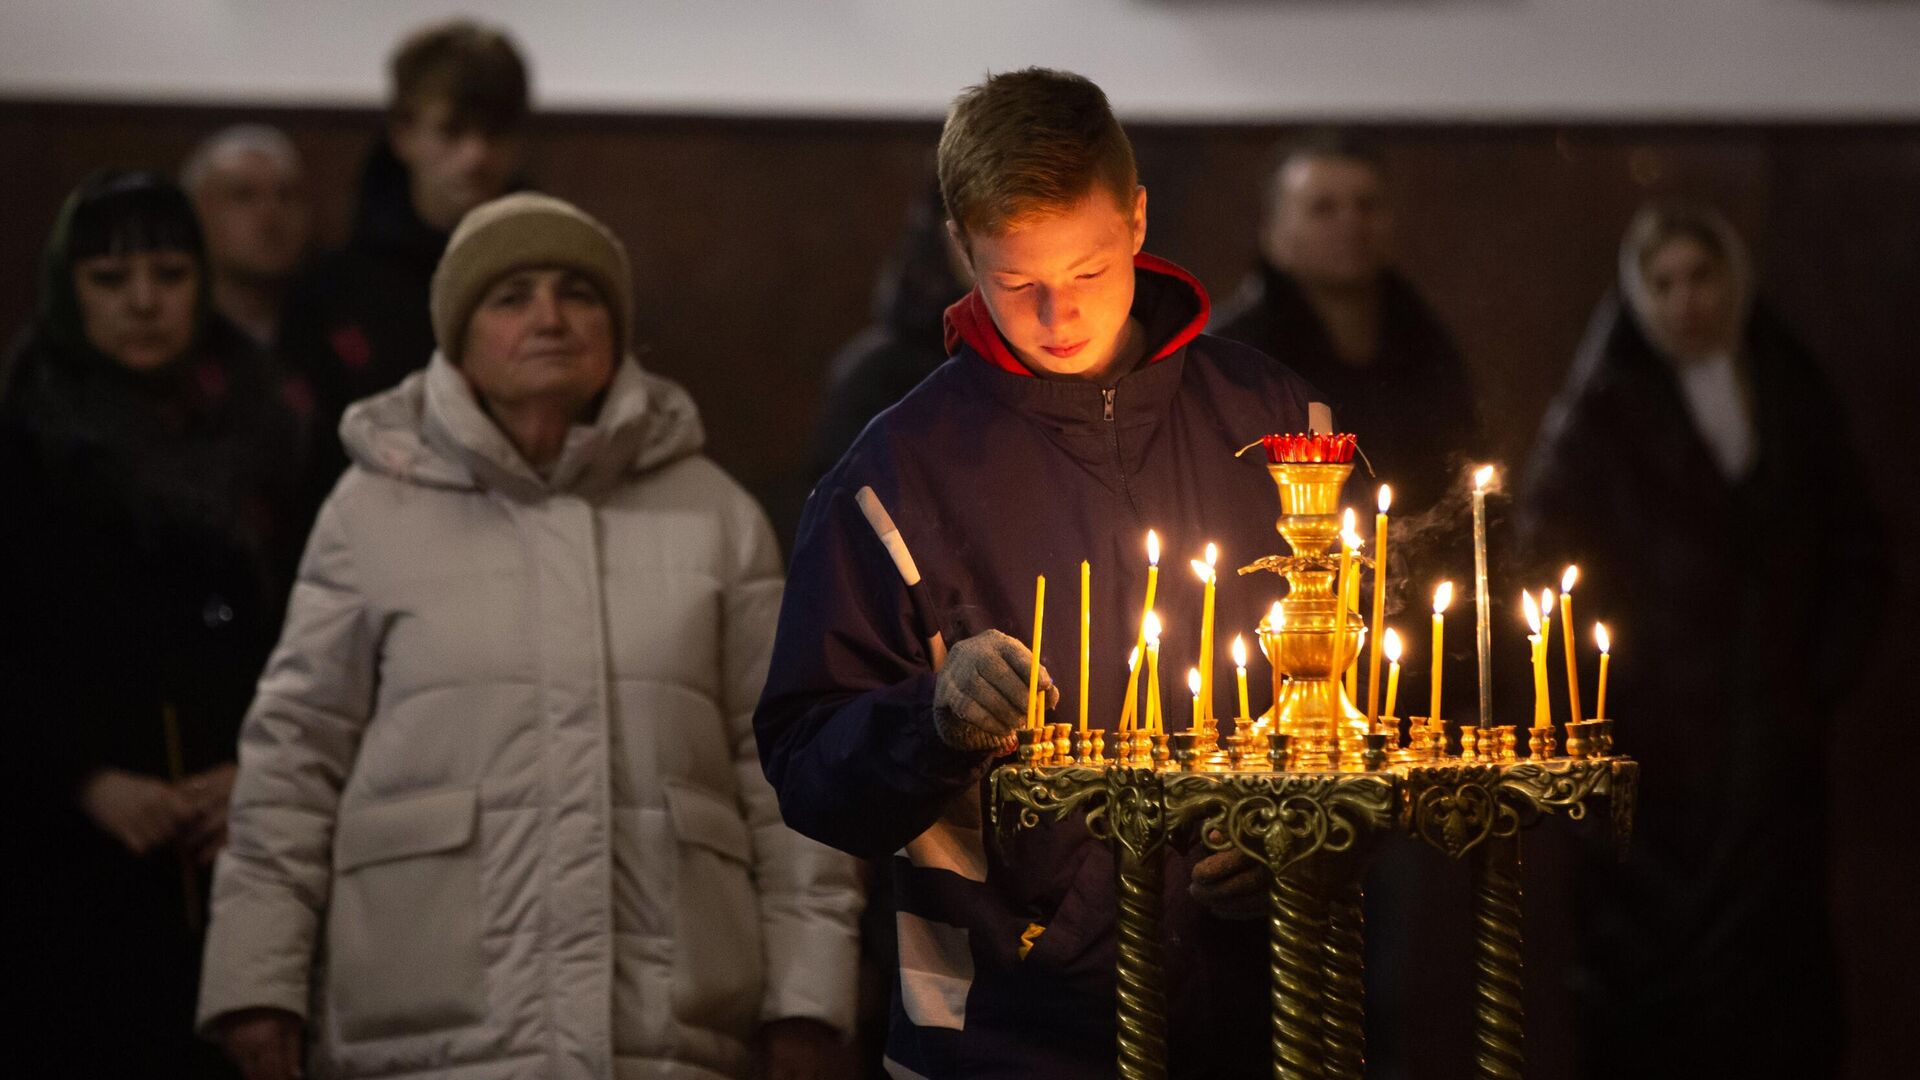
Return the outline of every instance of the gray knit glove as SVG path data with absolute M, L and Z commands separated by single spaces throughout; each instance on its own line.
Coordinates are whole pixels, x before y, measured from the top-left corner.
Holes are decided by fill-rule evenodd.
M 965 751 L 1007 750 L 1011 745 L 1012 733 L 1025 723 L 1028 684 L 1033 658 L 1025 644 L 997 630 L 989 630 L 959 642 L 949 652 L 935 684 L 933 717 L 939 737 L 952 748 Z M 1042 666 L 1039 680 L 1050 706 L 1058 703 L 1059 693 Z

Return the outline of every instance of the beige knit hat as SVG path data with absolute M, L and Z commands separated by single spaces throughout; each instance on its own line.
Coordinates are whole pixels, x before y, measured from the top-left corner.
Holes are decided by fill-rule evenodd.
M 617 355 L 626 355 L 632 319 L 632 289 L 629 262 L 621 242 L 595 219 L 566 201 L 538 193 L 515 193 L 487 202 L 466 213 L 454 231 L 431 282 L 430 313 L 437 344 L 450 361 L 458 365 L 468 320 L 487 289 L 505 275 L 518 270 L 536 267 L 563 267 L 583 274 L 599 288 L 613 316 Z

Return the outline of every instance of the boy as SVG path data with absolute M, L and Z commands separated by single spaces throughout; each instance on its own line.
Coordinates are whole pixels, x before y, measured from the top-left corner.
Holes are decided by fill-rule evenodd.
M 1048 638 L 1056 672 L 1075 663 L 1078 563 L 1093 564 L 1091 724 L 1111 729 L 1120 711 L 1145 582 L 1144 534 L 1154 527 L 1168 546 L 1157 611 L 1166 624 L 1163 700 L 1184 702 L 1182 673 L 1197 657 L 1201 587 L 1183 568 L 1211 540 L 1222 547 L 1219 623 L 1225 637 L 1250 630 L 1277 593 L 1262 578 L 1238 579 L 1232 568 L 1276 549 L 1274 488 L 1257 460 L 1234 460 L 1234 450 L 1268 432 L 1306 430 L 1309 388 L 1253 349 L 1203 336 L 1209 301 L 1191 274 L 1142 252 L 1147 208 L 1129 144 L 1099 88 L 1075 74 L 1033 69 L 993 77 L 958 98 L 941 139 L 938 170 L 948 219 L 978 284 L 946 313 L 951 359 L 867 429 L 812 494 L 801 523 L 768 683 L 755 718 L 762 761 L 794 829 L 862 857 L 892 857 L 901 962 L 886 1063 L 894 1077 L 1111 1076 L 1114 1068 L 1114 869 L 1109 852 L 1076 822 L 1022 832 L 1002 852 L 981 829 L 981 781 L 1024 716 L 1031 654 L 1008 634 L 1029 635 L 1035 574 L 1051 577 Z M 1264 942 L 1258 923 L 1266 882 L 1253 864 L 1235 855 L 1170 862 L 1165 920 L 1171 1057 L 1177 1075 L 1261 1075 L 1268 1069 Z M 918 562 L 936 625 L 925 627 L 854 496 L 871 485 Z M 1061 719 L 1077 715 L 1077 673 L 1049 692 Z M 936 628 L 953 647 L 936 676 L 924 639 Z

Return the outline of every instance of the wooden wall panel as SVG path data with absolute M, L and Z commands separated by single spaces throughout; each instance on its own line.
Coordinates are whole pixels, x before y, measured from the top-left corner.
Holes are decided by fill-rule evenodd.
M 1910 538 L 1920 527 L 1906 444 L 1920 415 L 1920 366 L 1911 325 L 1920 306 L 1920 126 L 1382 125 L 1368 128 L 1392 165 L 1403 263 L 1463 341 L 1499 453 L 1515 461 L 1529 443 L 1598 296 L 1610 285 L 1619 233 L 1635 205 L 1652 192 L 1684 192 L 1717 201 L 1756 244 L 1763 284 L 1827 363 L 1847 402 L 1893 535 Z M 562 115 L 538 120 L 531 171 L 540 186 L 581 203 L 624 238 L 635 257 L 646 365 L 687 383 L 706 415 L 713 456 L 789 520 L 802 494 L 789 480 L 816 410 L 820 377 L 830 356 L 867 318 L 875 270 L 892 247 L 903 210 L 929 170 L 935 123 Z M 173 167 L 198 137 L 228 122 L 262 118 L 286 128 L 310 159 L 323 238 L 343 237 L 360 161 L 378 122 L 372 112 L 123 106 L 0 102 L 0 143 L 7 155 L 0 226 L 0 327 L 17 327 L 32 307 L 34 260 L 59 199 L 88 169 L 111 164 Z M 1920 645 L 1912 620 L 1895 619 L 1838 740 L 1837 918 L 1848 965 L 1852 1076 L 1894 1075 L 1903 1040 L 1897 1021 L 1919 1009 L 1910 975 L 1920 958 L 1907 908 L 1916 888 L 1901 785 L 1859 783 L 1862 767 L 1905 759 L 1895 671 Z M 1262 170 L 1281 126 L 1136 125 L 1131 126 L 1150 193 L 1150 249 L 1189 265 L 1223 300 L 1249 263 Z M 1920 607 L 1910 557 L 1895 588 L 1900 613 Z M 1566 1062 L 1542 1045 L 1542 1076 Z

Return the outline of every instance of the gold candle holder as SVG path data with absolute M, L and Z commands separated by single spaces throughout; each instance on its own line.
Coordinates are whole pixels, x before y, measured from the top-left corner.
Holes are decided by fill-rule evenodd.
M 1072 764 L 1071 745 L 1072 724 L 1065 722 L 1058 722 L 1051 725 L 1053 747 L 1052 751 L 1054 760 L 1062 764 Z
M 1200 770 L 1201 756 L 1197 748 L 1199 736 L 1197 732 L 1189 730 L 1171 733 L 1170 738 L 1172 759 L 1182 772 L 1194 772 Z
M 1545 760 L 1555 757 L 1554 728 L 1550 725 L 1537 725 L 1528 729 L 1528 740 L 1529 758 L 1536 760 Z
M 1461 724 L 1459 728 L 1459 736 L 1460 746 L 1459 757 L 1466 761 L 1479 761 L 1479 729 L 1477 725 Z
M 1388 734 L 1375 732 L 1364 735 L 1363 742 L 1362 765 L 1366 772 L 1378 772 L 1386 769 L 1388 762 L 1388 754 L 1387 749 L 1389 738 Z
M 1275 730 L 1295 737 L 1294 753 L 1301 768 L 1326 769 L 1337 766 L 1343 744 L 1357 748 L 1366 732 L 1366 718 L 1348 698 L 1340 681 L 1332 678 L 1336 670 L 1343 672 L 1357 659 L 1365 619 L 1346 609 L 1334 592 L 1337 561 L 1326 554 L 1340 534 L 1339 497 L 1353 466 L 1349 463 L 1270 463 L 1267 467 L 1278 491 L 1282 512 L 1275 526 L 1292 551 L 1292 557 L 1269 559 L 1254 565 L 1279 572 L 1290 586 L 1280 606 L 1283 618 L 1280 627 L 1262 626 L 1257 637 L 1272 669 L 1284 676 L 1274 706 Z M 1339 657 L 1333 656 L 1335 630 L 1345 616 Z
M 1483 734 L 1483 740 L 1490 737 L 1491 741 L 1491 752 L 1488 756 L 1494 761 L 1504 763 L 1516 760 L 1517 746 L 1517 727 L 1512 725 L 1498 725 Z
M 1582 759 L 1593 756 L 1596 720 L 1569 722 L 1566 726 L 1565 753 L 1569 758 Z
M 1153 768 L 1163 768 L 1171 761 L 1171 752 L 1169 742 L 1170 737 L 1169 733 L 1163 731 L 1151 733 L 1150 760 Z
M 1594 751 L 1597 756 L 1607 757 L 1612 756 L 1613 744 L 1613 720 L 1606 718 L 1598 718 L 1593 722 L 1597 725 L 1594 731 Z
M 1086 732 L 1077 734 L 1073 737 L 1072 750 L 1075 761 L 1082 765 L 1103 764 L 1105 760 L 1105 729 L 1090 728 Z
M 1041 731 L 1033 727 L 1028 726 L 1015 729 L 1016 748 L 1015 753 L 1016 760 L 1022 764 L 1035 765 L 1042 763 L 1042 746 L 1050 747 L 1050 740 L 1044 741 L 1040 739 Z
M 1275 772 L 1289 771 L 1292 764 L 1292 735 L 1282 732 L 1268 734 L 1267 740 L 1268 744 L 1267 754 L 1270 768 Z
M 1244 733 L 1250 722 L 1244 719 L 1236 719 L 1235 732 L 1222 738 L 1224 745 L 1229 769 L 1238 770 L 1242 768 L 1249 739 Z

